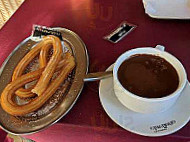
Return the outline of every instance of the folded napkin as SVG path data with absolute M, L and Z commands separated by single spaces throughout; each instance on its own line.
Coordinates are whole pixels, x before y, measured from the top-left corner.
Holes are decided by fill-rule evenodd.
M 143 0 L 144 7 L 145 9 L 145 13 L 147 13 L 150 17 L 157 18 L 174 19 L 190 19 L 190 0 Z

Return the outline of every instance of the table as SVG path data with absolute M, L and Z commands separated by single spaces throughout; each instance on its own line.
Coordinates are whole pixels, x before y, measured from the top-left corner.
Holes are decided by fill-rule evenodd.
M 189 38 L 190 32 L 190 20 L 165 20 L 153 19 L 144 13 L 143 5 L 141 0 L 88 0 L 48 0 L 44 1 L 32 0 L 26 0 L 13 16 L 0 31 L 0 64 L 4 63 L 3 62 L 10 53 L 20 42 L 31 34 L 32 26 L 34 24 L 43 25 L 53 27 L 62 27 L 67 28 L 77 33 L 82 39 L 86 45 L 88 50 L 90 63 L 89 72 L 103 71 L 116 60 L 119 55 L 127 50 L 137 47 L 154 46 L 158 44 L 164 45 L 167 51 L 176 56 L 183 64 L 187 71 L 188 79 L 190 75 L 190 59 L 189 55 L 190 51 L 190 42 Z M 55 141 L 55 133 L 60 134 L 59 137 L 65 140 L 80 141 L 103 141 L 107 140 L 112 141 L 149 141 L 190 141 L 190 123 L 189 123 L 179 131 L 171 135 L 158 138 L 150 138 L 137 135 L 124 130 L 115 124 L 107 115 L 104 111 L 100 103 L 98 95 L 98 88 L 99 82 L 92 82 L 87 84 L 86 82 L 80 98 L 70 112 L 55 125 L 44 131 L 33 135 L 27 136 L 35 140 L 44 141 Z M 112 44 L 102 38 L 109 33 L 125 20 L 138 26 L 137 28 L 126 37 L 116 44 Z

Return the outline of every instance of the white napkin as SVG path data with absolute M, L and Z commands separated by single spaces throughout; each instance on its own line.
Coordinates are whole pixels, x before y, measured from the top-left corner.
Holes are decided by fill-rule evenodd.
M 145 8 L 145 12 L 150 16 L 154 18 L 177 19 L 190 19 L 190 0 L 143 0 L 144 8 Z

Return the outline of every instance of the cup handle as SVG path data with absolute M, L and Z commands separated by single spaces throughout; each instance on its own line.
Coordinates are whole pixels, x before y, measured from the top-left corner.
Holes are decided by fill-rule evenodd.
M 165 47 L 161 45 L 156 45 L 156 47 L 155 48 L 161 51 L 165 51 Z

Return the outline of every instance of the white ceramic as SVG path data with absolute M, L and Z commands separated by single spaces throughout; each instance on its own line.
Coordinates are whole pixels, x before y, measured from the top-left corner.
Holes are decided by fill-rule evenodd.
M 173 133 L 177 131 L 187 124 L 190 119 L 190 84 L 187 82 L 185 87 L 177 101 L 172 107 L 164 112 L 151 114 L 147 114 L 139 113 L 132 111 L 128 109 L 120 103 L 115 94 L 113 88 L 113 78 L 111 77 L 100 81 L 99 92 L 100 101 L 105 111 L 112 120 L 120 126 L 125 129 L 133 133 L 134 133 L 145 136 L 160 136 L 167 135 Z M 108 68 L 108 70 L 112 70 L 113 66 L 113 65 Z
M 164 51 L 164 47 L 157 44 L 156 48 L 149 47 L 141 48 L 136 48 L 128 51 L 122 54 L 116 61 L 113 70 L 113 74 L 114 90 L 116 95 L 118 99 L 123 105 L 132 110 L 136 112 L 147 113 L 155 113 L 164 111 L 171 107 L 176 101 L 185 86 L 187 79 L 186 73 L 184 68 L 183 66 L 177 58 L 170 54 Z M 179 85 L 176 91 L 173 93 L 165 97 L 159 98 L 144 98 L 131 93 L 122 86 L 118 79 L 118 77 L 117 73 L 120 66 L 123 62 L 131 56 L 137 54 L 149 54 L 159 56 L 163 58 L 173 65 L 177 72 L 179 77 Z
M 144 7 L 145 9 L 145 13 L 147 13 L 150 17 L 154 18 L 165 19 L 190 19 L 190 0 L 143 0 Z

